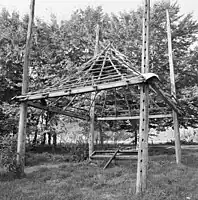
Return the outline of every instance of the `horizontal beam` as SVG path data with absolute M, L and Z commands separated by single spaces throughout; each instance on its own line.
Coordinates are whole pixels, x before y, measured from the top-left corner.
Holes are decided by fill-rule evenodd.
M 36 103 L 28 102 L 28 106 L 29 106 L 39 109 L 55 113 L 67 116 L 76 118 L 84 120 L 89 120 L 89 117 L 85 115 L 81 115 L 70 111 L 62 111 L 60 108 L 54 107 L 53 108 L 51 107 L 44 106 L 39 103 Z
M 107 121 L 122 120 L 133 120 L 140 119 L 140 117 L 138 116 L 122 116 L 118 117 L 98 117 L 97 120 L 100 121 Z M 150 120 L 151 119 L 160 118 L 171 118 L 172 116 L 172 114 L 161 114 L 157 115 L 149 115 Z
M 136 160 L 138 156 L 136 155 L 116 155 L 115 158 L 117 160 Z M 111 154 L 107 155 L 109 154 L 105 155 L 95 155 L 91 156 L 91 159 L 94 160 L 100 160 L 107 159 L 112 157 L 112 155 Z
M 74 88 L 63 90 L 39 93 L 35 93 L 24 95 L 18 96 L 13 99 L 15 99 L 21 101 L 29 101 L 41 99 L 53 98 L 57 97 L 68 96 L 78 94 L 88 93 L 93 92 L 110 89 L 113 88 L 121 87 L 129 85 L 133 85 L 142 83 L 146 81 L 144 77 L 142 76 L 135 76 L 137 77 L 132 77 L 128 79 L 124 80 L 117 81 L 115 82 L 103 83 L 91 86 L 85 86 Z

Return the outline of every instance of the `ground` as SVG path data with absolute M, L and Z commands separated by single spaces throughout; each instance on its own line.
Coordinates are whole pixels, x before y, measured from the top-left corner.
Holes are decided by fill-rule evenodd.
M 130 161 L 112 164 L 108 169 L 104 170 L 101 168 L 106 163 L 95 164 L 91 164 L 87 162 L 73 163 L 48 163 L 40 165 L 31 166 L 26 168 L 26 177 L 22 179 L 14 179 L 12 175 L 1 174 L 0 189 L 0 199 L 3 200 L 59 200 L 149 200 L 198 200 L 198 149 L 192 146 L 189 146 L 182 149 L 182 165 L 178 167 L 175 163 L 175 156 L 172 148 L 157 147 L 150 152 L 148 175 L 148 189 L 144 195 L 140 197 L 135 195 L 136 174 L 136 161 Z

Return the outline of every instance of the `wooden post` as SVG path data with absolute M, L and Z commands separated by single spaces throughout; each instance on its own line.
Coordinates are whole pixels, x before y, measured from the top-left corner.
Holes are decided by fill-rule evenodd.
M 149 121 L 149 101 L 148 97 L 149 89 L 148 84 L 143 84 L 140 89 L 140 113 L 139 134 L 139 138 L 138 159 L 137 170 L 136 191 L 136 195 L 145 191 L 147 186 L 147 179 L 148 157 L 148 143 Z M 145 0 L 144 6 L 143 23 L 143 40 L 142 59 L 142 63 L 141 72 L 144 73 L 148 73 L 149 71 L 149 30 L 150 8 L 150 0 Z
M 175 77 L 174 72 L 173 58 L 172 47 L 171 31 L 170 22 L 169 12 L 167 8 L 166 12 L 167 20 L 167 27 L 168 45 L 168 50 L 169 60 L 170 74 L 171 90 L 171 94 L 173 98 L 173 101 L 175 101 L 176 97 Z M 176 161 L 177 164 L 181 164 L 181 152 L 180 135 L 179 128 L 178 117 L 177 113 L 173 110 L 173 117 L 174 131 L 175 143 Z
M 90 124 L 89 141 L 89 160 L 91 160 L 91 158 L 90 158 L 94 150 L 94 130 L 95 114 L 94 116 L 95 108 L 95 92 L 92 92 L 91 95 L 91 100 L 90 117 Z M 96 42 L 95 46 L 94 55 L 95 57 L 99 52 L 99 24 L 97 24 L 96 29 Z
M 99 134 L 100 142 L 100 146 L 103 147 L 104 139 L 102 131 L 102 126 L 100 121 L 99 124 Z
M 17 161 L 18 169 L 20 169 L 20 175 L 23 175 L 24 173 L 25 159 L 25 151 L 26 133 L 26 129 L 27 109 L 27 104 L 26 102 L 22 102 L 20 106 L 20 111 L 19 128 L 18 133 L 17 152 Z M 33 22 L 34 18 L 34 14 L 35 0 L 31 0 L 30 9 L 30 16 L 29 20 L 27 36 L 25 53 L 24 58 L 23 74 L 22 91 L 22 95 L 26 94 L 28 91 L 28 75 L 29 69 L 28 71 L 29 58 L 30 50 L 31 38 Z

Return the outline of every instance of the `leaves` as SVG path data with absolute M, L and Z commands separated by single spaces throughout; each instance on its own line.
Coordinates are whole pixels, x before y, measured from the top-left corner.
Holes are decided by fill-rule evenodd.
M 135 67 L 140 71 L 141 65 L 142 31 L 142 8 L 128 12 L 122 12 L 118 14 L 105 14 L 101 7 L 94 8 L 88 7 L 83 10 L 81 9 L 74 11 L 69 20 L 62 20 L 60 24 L 58 23 L 55 15 L 51 15 L 51 21 L 48 23 L 40 19 L 36 19 L 33 30 L 29 69 L 30 80 L 29 89 L 31 91 L 40 89 L 47 85 L 52 86 L 59 83 L 62 77 L 69 77 L 78 71 L 79 67 L 93 56 L 95 41 L 95 27 L 99 23 L 101 27 L 101 40 L 105 46 L 110 40 L 116 48 L 127 56 Z M 158 1 L 151 7 L 151 20 L 150 24 L 151 28 L 150 53 L 150 71 L 159 75 L 163 87 L 166 91 L 170 91 L 168 58 L 167 45 L 166 20 L 166 8 L 169 8 L 171 21 L 175 73 L 178 98 L 186 113 L 186 118 L 197 118 L 197 94 L 194 90 L 198 84 L 198 72 L 197 65 L 198 58 L 197 47 L 193 48 L 192 47 L 197 39 L 198 25 L 197 21 L 193 19 L 193 14 L 181 15 L 178 3 L 170 6 L 165 1 Z M 22 72 L 23 62 L 28 20 L 28 14 L 21 18 L 17 12 L 10 13 L 4 9 L 0 12 L 0 82 L 1 86 L 0 90 L 1 94 L 0 99 L 2 103 L 0 107 L 0 121 L 1 133 L 9 133 L 16 132 L 16 128 L 18 123 L 17 112 L 17 105 L 12 105 L 11 98 L 19 94 L 21 90 Z M 28 113 L 29 133 L 35 133 L 38 128 L 36 124 L 40 115 L 39 111 L 35 109 L 32 115 Z M 60 107 L 65 107 L 66 98 L 59 101 L 47 101 Z M 57 125 L 50 124 L 49 127 L 58 127 L 58 132 L 62 128 L 61 121 L 61 117 L 56 117 Z M 183 124 L 194 126 L 197 122 L 192 120 L 187 121 L 183 120 Z M 169 121 L 162 120 L 163 126 L 170 125 Z M 104 96 L 100 94 L 98 104 L 104 100 Z M 128 124 L 119 123 L 118 127 L 128 127 Z M 138 101 L 136 94 L 128 98 Z M 82 99 L 79 99 L 79 106 L 83 104 Z M 118 91 L 118 95 L 122 96 L 122 91 Z M 124 105 L 120 105 L 119 109 L 124 109 Z M 99 108 L 96 112 L 100 112 Z

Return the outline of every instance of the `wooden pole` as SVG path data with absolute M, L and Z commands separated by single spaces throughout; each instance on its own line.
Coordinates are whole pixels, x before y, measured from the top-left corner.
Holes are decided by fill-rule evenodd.
M 174 72 L 173 57 L 171 33 L 170 21 L 169 12 L 167 8 L 166 12 L 167 20 L 167 27 L 168 45 L 168 50 L 169 60 L 170 74 L 171 90 L 171 94 L 173 98 L 173 101 L 175 101 L 176 97 L 175 77 Z M 177 164 L 181 164 L 181 150 L 180 137 L 179 126 L 178 117 L 177 113 L 173 110 L 173 119 L 174 131 L 175 143 L 176 161 Z
M 149 88 L 148 84 L 142 84 L 141 88 L 140 89 L 140 113 L 139 134 L 139 139 L 138 158 L 137 171 L 136 190 L 136 194 L 140 194 L 144 192 L 146 190 L 147 184 L 147 179 L 148 157 L 148 143 L 149 121 L 149 100 L 148 98 Z M 143 40 L 142 59 L 142 63 L 141 72 L 144 73 L 148 73 L 149 71 L 149 30 L 150 8 L 150 0 L 145 0 L 144 3 L 143 24 Z
M 94 111 L 95 113 L 95 94 L 97 93 L 93 92 L 91 94 L 91 100 L 90 117 L 90 124 L 89 141 L 89 160 L 91 160 L 91 156 L 94 150 L 94 130 L 95 116 Z M 96 29 L 96 42 L 95 46 L 94 55 L 95 57 L 99 52 L 99 34 L 100 30 L 99 28 L 99 24 L 97 24 Z
M 27 102 L 22 102 L 20 106 L 20 111 L 19 128 L 18 133 L 17 152 L 17 161 L 18 169 L 20 169 L 20 175 L 23 175 L 24 173 L 25 159 L 25 150 L 26 134 L 26 130 L 27 110 Z M 34 18 L 34 14 L 35 0 L 31 0 L 30 9 L 30 14 L 28 28 L 27 36 L 25 53 L 24 58 L 23 74 L 22 91 L 22 95 L 26 94 L 28 91 L 28 75 L 29 69 L 28 71 L 29 58 L 30 50 L 31 38 L 33 22 Z

